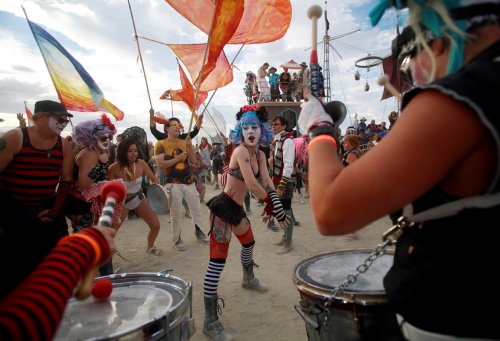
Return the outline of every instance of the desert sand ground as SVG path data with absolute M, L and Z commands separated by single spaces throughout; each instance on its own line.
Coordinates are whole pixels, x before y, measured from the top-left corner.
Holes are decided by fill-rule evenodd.
M 271 232 L 260 219 L 262 209 L 254 198 L 250 201 L 252 212 L 249 216 L 256 242 L 254 253 L 255 262 L 261 266 L 255 270 L 256 277 L 269 287 L 269 291 L 262 294 L 241 288 L 242 272 L 240 260 L 240 245 L 236 237 L 232 239 L 229 255 L 219 286 L 219 294 L 226 302 L 220 319 L 226 330 L 234 336 L 236 340 L 264 340 L 284 341 L 307 340 L 305 324 L 294 308 L 300 298 L 299 292 L 293 281 L 295 266 L 305 259 L 325 253 L 348 249 L 366 249 L 373 250 L 381 241 L 382 233 L 391 226 L 390 218 L 385 217 L 367 226 L 358 232 L 359 238 L 355 240 L 347 240 L 346 236 L 328 237 L 320 235 L 316 228 L 308 199 L 301 203 L 296 192 L 293 202 L 293 207 L 296 218 L 300 221 L 300 226 L 294 228 L 293 251 L 284 255 L 277 255 L 278 246 L 272 245 L 281 238 L 281 232 Z M 114 268 L 121 273 L 140 272 L 155 272 L 172 269 L 171 274 L 191 282 L 193 287 L 193 312 L 197 333 L 190 339 L 194 341 L 209 339 L 202 333 L 204 314 L 203 291 L 203 282 L 209 255 L 209 246 L 200 244 L 196 241 L 193 222 L 189 218 L 183 217 L 182 237 L 187 247 L 187 251 L 177 251 L 172 246 L 170 221 L 168 216 L 160 216 L 161 232 L 155 244 L 166 252 L 161 256 L 156 256 L 146 253 L 146 236 L 148 228 L 145 222 L 138 218 L 125 221 L 116 238 L 118 251 L 133 263 L 114 257 Z M 202 204 L 203 229 L 208 232 L 208 208 Z M 207 183 L 206 200 L 220 192 Z M 353 272 L 357 265 L 353 263 Z

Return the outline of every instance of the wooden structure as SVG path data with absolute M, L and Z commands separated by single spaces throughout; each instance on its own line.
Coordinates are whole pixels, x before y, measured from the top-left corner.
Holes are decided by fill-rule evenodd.
M 279 116 L 283 116 L 289 121 L 289 125 L 288 130 L 292 130 L 297 127 L 298 118 L 301 110 L 300 106 L 301 102 L 259 102 L 258 105 L 265 107 L 269 115 L 268 119 L 270 123 L 275 117 Z

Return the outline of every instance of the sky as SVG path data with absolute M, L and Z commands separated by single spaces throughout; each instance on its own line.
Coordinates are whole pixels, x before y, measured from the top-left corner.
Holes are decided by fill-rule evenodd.
M 130 12 L 127 0 L 24 0 L 0 1 L 0 92 L 0 130 L 5 131 L 19 125 L 15 113 L 24 113 L 24 100 L 32 111 L 36 101 L 44 99 L 59 100 L 42 57 L 20 6 L 25 8 L 29 19 L 46 30 L 78 60 L 102 90 L 105 97 L 125 113 L 124 119 L 115 124 L 119 133 L 131 126 L 143 127 L 149 134 L 149 110 L 151 101 L 153 108 L 168 117 L 175 115 L 188 127 L 191 115 L 185 103 L 158 99 L 165 90 L 181 88 L 175 55 L 167 46 L 141 39 L 139 43 L 144 66 L 144 71 L 141 65 Z M 379 0 L 330 0 L 325 6 L 325 1 L 309 0 L 291 0 L 292 19 L 286 34 L 276 42 L 244 46 L 235 61 L 233 82 L 209 94 L 212 99 L 209 106 L 222 114 L 226 123 L 226 132 L 234 126 L 236 112 L 247 102 L 243 90 L 246 70 L 255 72 L 265 61 L 282 71 L 279 65 L 291 59 L 309 64 L 311 40 L 311 21 L 307 16 L 307 8 L 316 4 L 327 10 L 330 27 L 330 71 L 332 99 L 344 102 L 348 109 L 348 116 L 341 127 L 343 131 L 353 122 L 355 115 L 379 122 L 387 120 L 387 115 L 393 110 L 397 110 L 397 103 L 393 98 L 380 101 L 383 89 L 377 83 L 377 78 L 383 73 L 381 65 L 368 69 L 355 67 L 356 61 L 368 55 L 383 57 L 389 56 L 391 41 L 396 36 L 397 13 L 389 10 L 376 28 L 371 28 L 367 14 Z M 165 0 L 129 0 L 138 35 L 166 43 L 182 44 L 207 43 L 207 36 L 179 14 Z M 72 111 L 74 126 L 80 122 L 100 118 L 101 112 L 85 113 Z M 236 55 L 241 45 L 226 45 L 224 50 L 230 63 Z M 322 42 L 325 35 L 324 14 L 318 21 L 318 42 Z M 324 47 L 322 43 L 318 46 L 319 65 L 324 65 Z M 356 82 L 354 74 L 358 70 L 362 79 Z M 337 39 L 331 38 L 357 30 L 356 32 Z M 68 125 L 62 135 L 70 134 L 72 128 Z M 367 81 L 370 87 L 370 91 L 363 91 Z

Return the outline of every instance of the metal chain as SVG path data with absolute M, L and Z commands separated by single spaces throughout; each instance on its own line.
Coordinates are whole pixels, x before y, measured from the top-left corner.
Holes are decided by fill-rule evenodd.
M 414 222 L 408 222 L 404 217 L 400 217 L 395 225 L 394 225 L 387 231 L 383 235 L 383 243 L 379 244 L 371 254 L 367 257 L 363 263 L 357 266 L 355 274 L 348 274 L 346 278 L 338 287 L 334 288 L 330 297 L 324 301 L 324 322 L 325 328 L 329 323 L 330 315 L 329 308 L 333 300 L 337 298 L 339 293 L 343 291 L 348 287 L 356 283 L 358 276 L 368 270 L 375 261 L 386 253 L 388 247 L 396 244 L 397 240 L 401 235 L 404 228 L 413 226 Z

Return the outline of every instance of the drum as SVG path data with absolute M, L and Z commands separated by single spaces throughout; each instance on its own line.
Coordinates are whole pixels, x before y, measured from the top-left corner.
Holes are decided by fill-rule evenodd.
M 151 184 L 148 188 L 147 193 L 147 197 L 149 205 L 153 211 L 158 215 L 164 215 L 169 212 L 168 197 L 168 193 L 164 187 L 158 184 Z
M 92 296 L 82 301 L 73 298 L 69 301 L 54 340 L 187 340 L 193 335 L 195 331 L 191 305 L 192 301 L 192 285 L 178 277 L 163 273 L 127 273 L 107 276 L 112 280 L 113 290 L 108 300 L 97 301 Z
M 368 271 L 359 275 L 355 283 L 349 286 L 332 299 L 333 290 L 345 281 L 349 274 L 355 274 L 358 266 L 364 263 L 372 251 L 364 250 L 346 250 L 319 255 L 302 261 L 295 267 L 293 279 L 300 294 L 300 304 L 294 307 L 305 322 L 308 337 L 309 341 L 343 340 L 387 340 L 391 339 L 390 335 L 399 333 L 397 324 L 387 323 L 392 318 L 395 322 L 395 314 L 390 312 L 384 290 L 382 280 L 392 264 L 393 258 L 392 254 L 385 254 L 374 261 Z

